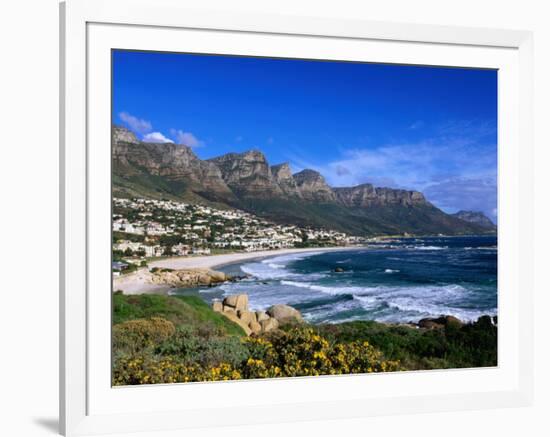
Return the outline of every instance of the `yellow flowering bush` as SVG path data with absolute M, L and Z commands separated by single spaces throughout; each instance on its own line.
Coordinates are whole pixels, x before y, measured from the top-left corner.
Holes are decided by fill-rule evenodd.
M 228 363 L 222 363 L 218 366 L 212 367 L 206 369 L 198 365 L 187 365 L 182 363 L 171 357 L 162 358 L 145 355 L 136 357 L 123 357 L 117 361 L 114 369 L 113 380 L 114 385 L 128 385 L 147 384 L 214 381 L 232 380 L 241 379 L 241 373 Z
M 286 331 L 278 330 L 264 336 L 242 338 L 241 345 L 248 353 L 240 362 L 205 362 L 201 360 L 190 362 L 177 355 L 163 355 L 150 349 L 142 350 L 138 353 L 115 356 L 113 384 L 121 385 L 209 381 L 302 376 L 335 375 L 339 374 L 381 372 L 402 370 L 398 362 L 385 360 L 381 352 L 365 341 L 354 341 L 346 343 L 331 342 L 310 327 L 293 327 Z M 144 325 L 142 321 L 135 326 L 125 327 L 130 333 L 138 332 L 141 337 L 150 339 L 149 325 Z M 162 332 L 166 335 L 170 335 L 171 330 L 159 320 L 150 322 L 157 327 L 155 333 Z
M 287 331 L 278 331 L 266 338 L 248 338 L 244 340 L 249 346 L 251 353 L 251 358 L 244 364 L 242 373 L 248 378 L 255 378 L 285 376 L 309 376 L 379 372 L 401 370 L 398 362 L 385 360 L 381 352 L 366 342 L 357 341 L 349 343 L 340 343 L 332 344 L 325 338 L 316 333 L 314 329 L 297 327 Z

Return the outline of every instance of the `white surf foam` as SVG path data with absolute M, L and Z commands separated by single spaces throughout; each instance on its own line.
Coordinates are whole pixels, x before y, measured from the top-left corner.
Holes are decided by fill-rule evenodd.
M 448 249 L 448 246 L 412 246 L 413 249 L 418 250 L 430 250 L 428 251 L 443 250 Z
M 303 274 L 294 273 L 288 270 L 287 266 L 292 262 L 323 253 L 321 252 L 308 252 L 306 253 L 294 254 L 279 256 L 273 258 L 269 258 L 258 262 L 254 262 L 241 265 L 240 268 L 243 272 L 262 280 L 289 278 L 296 278 L 306 276 Z M 309 278 L 317 279 L 322 277 L 325 275 L 319 274 L 307 274 Z

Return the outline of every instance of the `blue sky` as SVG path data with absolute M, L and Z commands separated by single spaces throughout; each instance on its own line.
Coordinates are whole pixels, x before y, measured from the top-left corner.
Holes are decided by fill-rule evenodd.
M 496 221 L 497 195 L 497 71 L 483 70 L 242 57 L 115 51 L 113 55 L 113 121 L 131 128 L 140 138 L 149 141 L 182 143 L 192 147 L 199 157 L 205 159 L 226 153 L 257 149 L 263 151 L 272 165 L 288 161 L 295 172 L 308 167 L 320 171 L 332 186 L 349 186 L 369 182 L 376 185 L 420 190 L 437 206 L 450 213 L 461 209 L 480 210 Z

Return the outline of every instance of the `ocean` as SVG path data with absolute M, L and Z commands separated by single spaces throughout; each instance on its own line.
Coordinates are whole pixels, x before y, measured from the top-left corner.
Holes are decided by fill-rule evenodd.
M 334 323 L 357 320 L 371 320 L 394 323 L 416 322 L 423 318 L 444 315 L 453 315 L 464 321 L 472 321 L 485 314 L 497 315 L 497 238 L 492 236 L 465 237 L 402 238 L 371 245 L 366 249 L 331 252 L 316 251 L 304 253 L 278 256 L 235 264 L 218 269 L 234 275 L 247 274 L 251 277 L 238 282 L 222 284 L 221 286 L 190 291 L 176 290 L 175 293 L 197 293 L 208 301 L 232 294 L 245 293 L 249 295 L 251 309 L 266 309 L 271 305 L 281 303 L 290 305 L 300 310 L 307 321 L 315 323 L 329 322 Z M 336 272 L 337 267 L 344 271 Z

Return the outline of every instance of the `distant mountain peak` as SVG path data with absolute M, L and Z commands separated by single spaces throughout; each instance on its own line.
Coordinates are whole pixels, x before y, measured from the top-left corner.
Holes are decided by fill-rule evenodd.
M 425 198 L 423 194 L 417 191 L 412 191 L 382 187 L 374 187 L 370 182 L 352 187 L 343 187 L 335 188 L 334 190 L 339 201 L 344 204 L 351 207 L 363 207 L 387 205 L 401 205 L 406 206 L 419 205 L 432 206 Z
M 252 159 L 259 160 L 267 162 L 265 155 L 259 150 L 255 149 L 251 149 L 243 152 L 232 152 L 228 153 L 209 159 L 211 161 L 234 160 L 239 159 Z
M 332 202 L 336 200 L 336 197 L 332 188 L 328 186 L 324 177 L 317 171 L 309 169 L 306 169 L 294 174 L 293 178 L 303 198 L 311 201 L 324 202 Z
M 289 164 L 287 162 L 271 166 L 271 171 L 274 179 L 284 193 L 289 196 L 301 198 L 302 194 L 299 189 L 295 179 L 294 178 Z
M 260 150 L 250 150 L 240 153 L 229 153 L 207 160 L 218 166 L 226 183 L 235 191 L 239 194 L 246 197 L 265 197 L 281 195 L 284 193 L 275 181 L 265 156 Z
M 301 171 L 294 174 L 295 179 L 300 180 L 311 179 L 315 178 L 325 180 L 323 176 L 317 171 L 310 169 L 305 169 Z
M 274 165 L 271 166 L 272 171 L 287 171 L 288 169 L 289 173 L 291 171 L 290 166 L 288 162 L 284 162 L 282 163 L 281 163 Z
M 457 213 L 451 214 L 453 216 L 467 222 L 476 224 L 477 225 L 490 230 L 492 229 L 496 229 L 497 227 L 489 217 L 488 217 L 481 211 L 460 210 Z
M 133 144 L 137 144 L 140 142 L 137 138 L 135 134 L 129 129 L 123 126 L 115 125 L 113 128 L 113 142 L 116 143 L 124 142 Z

